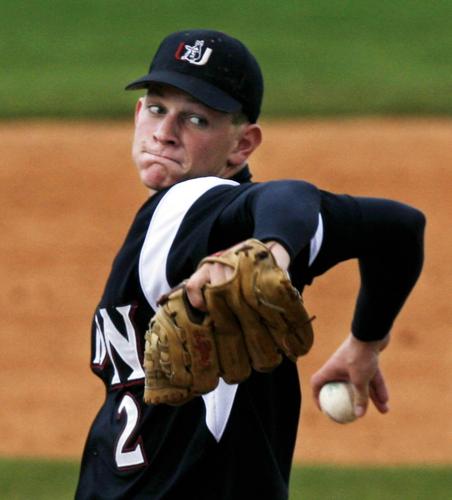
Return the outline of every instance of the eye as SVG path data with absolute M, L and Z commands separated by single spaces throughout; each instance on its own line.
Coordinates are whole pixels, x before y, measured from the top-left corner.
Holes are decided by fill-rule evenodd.
M 209 124 L 207 119 L 199 115 L 193 114 L 188 117 L 189 122 L 199 128 L 206 128 Z
M 151 114 L 156 115 L 164 114 L 165 111 L 163 107 L 159 105 L 155 104 L 151 104 L 146 107 Z

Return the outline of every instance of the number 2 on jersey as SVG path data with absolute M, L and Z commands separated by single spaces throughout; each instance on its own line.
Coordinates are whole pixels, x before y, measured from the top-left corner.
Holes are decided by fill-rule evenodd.
M 119 469 L 131 468 L 144 465 L 147 463 L 144 453 L 141 438 L 135 439 L 135 446 L 130 446 L 130 441 L 136 428 L 139 418 L 139 408 L 137 402 L 131 394 L 126 393 L 120 403 L 117 413 L 117 418 L 120 419 L 125 415 L 125 425 L 123 430 L 120 435 L 115 448 L 115 458 L 116 464 Z

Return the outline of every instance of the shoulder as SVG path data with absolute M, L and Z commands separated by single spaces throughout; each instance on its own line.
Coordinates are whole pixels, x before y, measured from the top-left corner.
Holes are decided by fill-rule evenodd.
M 240 184 L 235 181 L 212 176 L 207 177 L 203 177 L 191 179 L 178 183 L 168 189 L 164 197 L 172 197 L 176 198 L 181 196 L 195 199 L 211 189 L 212 189 L 218 186 L 237 186 Z
M 153 218 L 159 218 L 162 213 L 179 217 L 181 213 L 185 213 L 201 198 L 208 193 L 213 191 L 217 188 L 222 187 L 231 188 L 239 185 L 237 182 L 216 177 L 202 177 L 188 180 L 178 183 L 171 187 L 157 194 L 158 199 Z

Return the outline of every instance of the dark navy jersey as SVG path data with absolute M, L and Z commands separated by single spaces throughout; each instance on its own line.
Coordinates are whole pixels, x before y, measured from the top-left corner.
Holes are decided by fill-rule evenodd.
M 289 478 L 299 418 L 301 397 L 296 364 L 286 360 L 270 374 L 254 373 L 240 385 L 226 385 L 222 380 L 214 391 L 178 407 L 143 404 L 143 362 L 144 334 L 161 295 L 192 274 L 201 258 L 250 237 L 280 241 L 293 258 L 289 271 L 293 282 L 300 290 L 338 262 L 352 258 L 359 258 L 361 282 L 352 328 L 354 335 L 363 340 L 376 340 L 386 335 L 416 280 L 422 266 L 422 237 L 424 218 L 419 211 L 397 202 L 330 194 L 302 181 L 280 181 L 239 184 L 235 181 L 206 177 L 180 183 L 151 197 L 139 211 L 115 260 L 102 297 L 93 318 L 91 368 L 105 383 L 106 398 L 92 426 L 85 447 L 76 499 L 225 499 L 254 498 L 276 500 L 288 498 Z

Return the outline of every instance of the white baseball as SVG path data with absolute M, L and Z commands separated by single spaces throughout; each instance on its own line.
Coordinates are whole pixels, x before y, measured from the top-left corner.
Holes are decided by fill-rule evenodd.
M 321 388 L 319 396 L 320 407 L 324 413 L 337 423 L 348 423 L 353 421 L 357 418 L 354 411 L 354 395 L 352 385 L 347 382 L 331 382 L 326 384 Z

